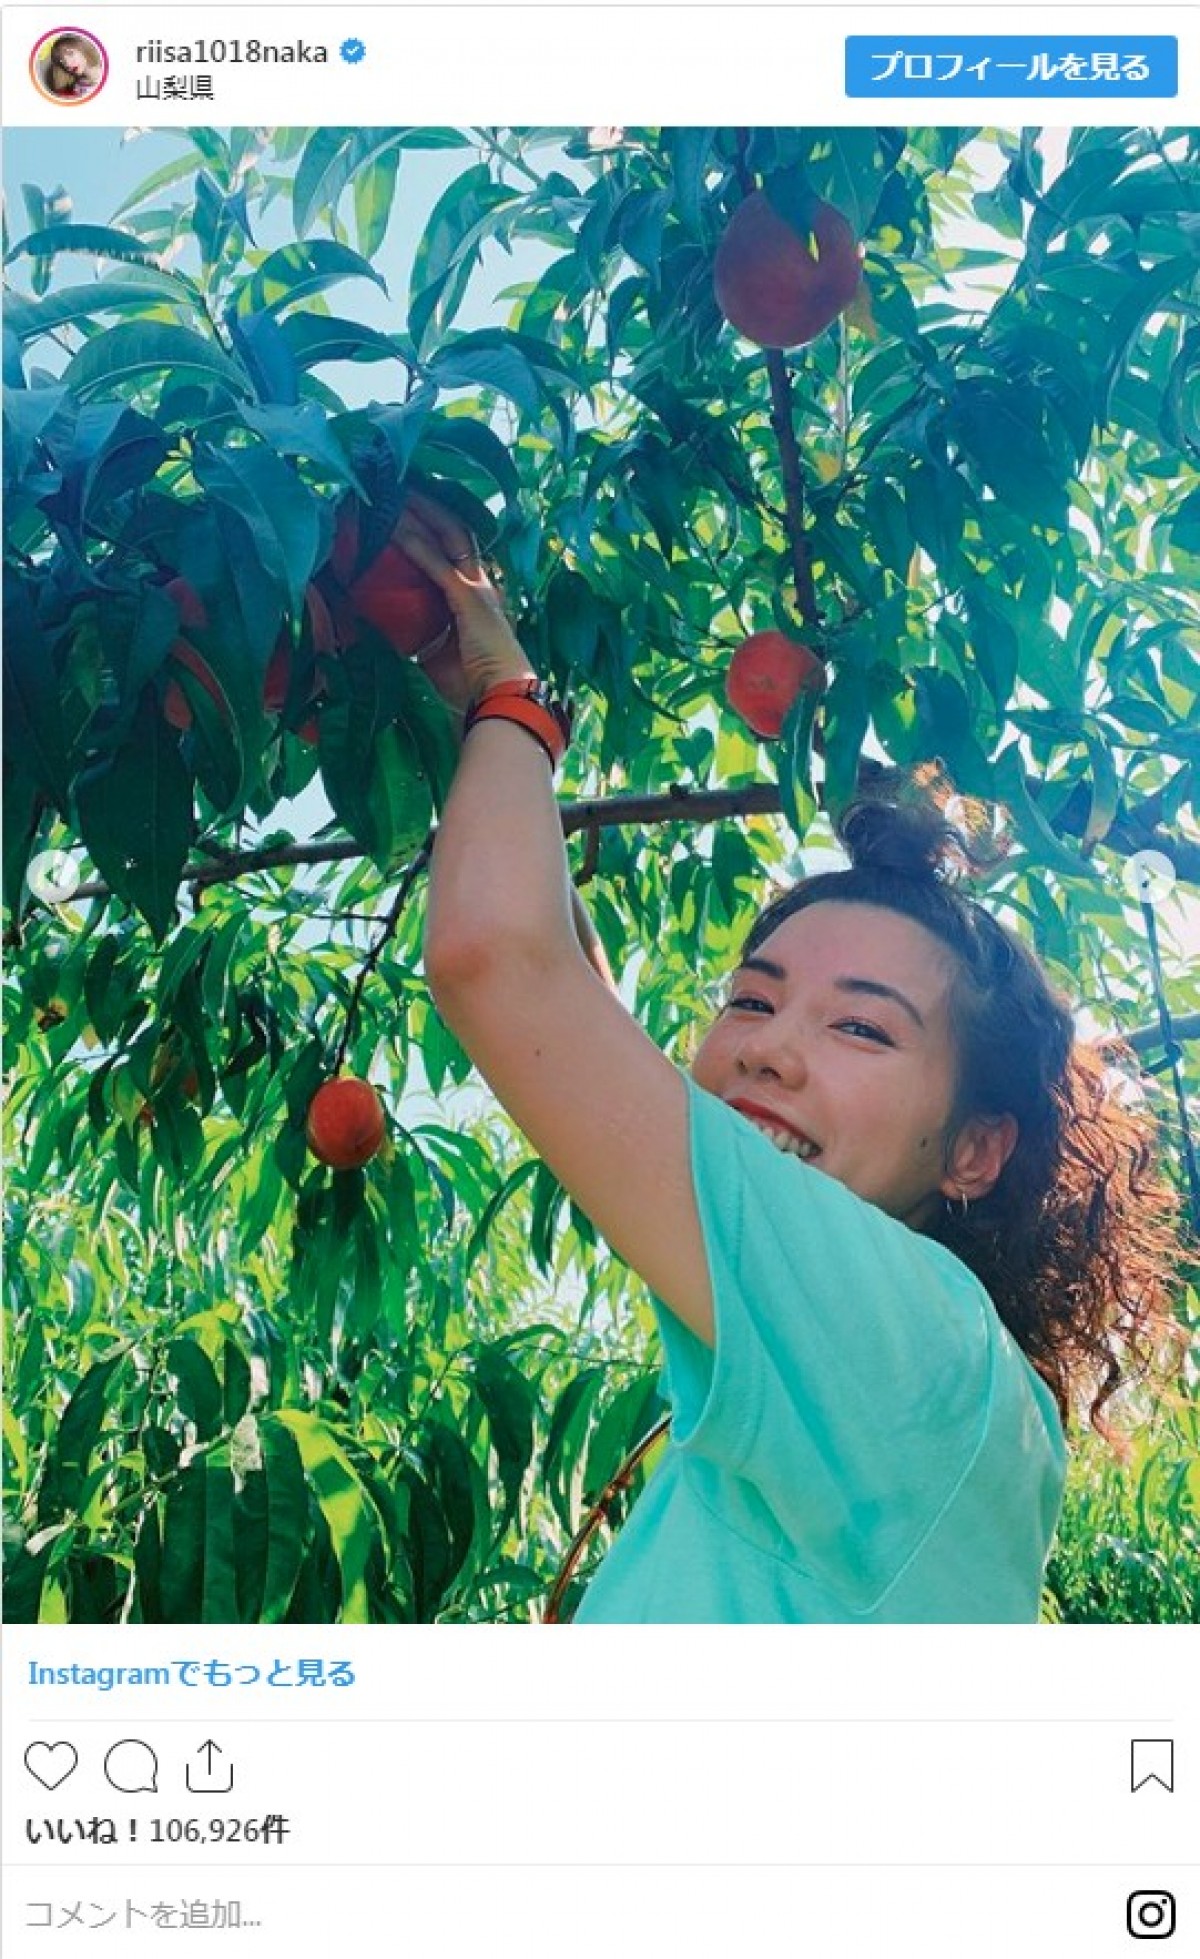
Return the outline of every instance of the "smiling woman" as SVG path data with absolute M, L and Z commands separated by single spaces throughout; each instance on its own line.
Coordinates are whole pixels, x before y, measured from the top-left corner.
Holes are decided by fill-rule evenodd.
M 673 1415 L 672 1444 L 577 1615 L 593 1622 L 1033 1621 L 1065 1481 L 1064 1419 L 1081 1398 L 1097 1414 L 1130 1354 L 1147 1359 L 1159 1329 L 1171 1247 L 1169 1189 L 1149 1170 L 1149 1130 L 1099 1095 L 1100 1071 L 1077 1052 L 1071 1018 L 1031 953 L 949 881 L 972 861 L 970 845 L 921 794 L 854 805 L 839 828 L 853 868 L 806 880 L 767 909 L 750 933 L 729 999 L 685 1077 L 655 1048 L 587 960 L 576 926 L 551 775 L 570 728 L 529 669 L 463 526 L 426 500 L 415 498 L 398 531 L 405 551 L 440 585 L 453 611 L 452 662 L 436 681 L 449 700 L 469 699 L 464 747 L 435 845 L 424 951 L 437 1009 L 556 1177 L 655 1296 Z

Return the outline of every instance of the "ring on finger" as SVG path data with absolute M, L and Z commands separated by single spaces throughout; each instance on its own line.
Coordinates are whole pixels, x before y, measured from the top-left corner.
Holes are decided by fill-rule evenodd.
M 417 650 L 413 657 L 418 664 L 424 665 L 441 651 L 446 644 L 453 629 L 452 619 L 443 630 L 432 640 Z

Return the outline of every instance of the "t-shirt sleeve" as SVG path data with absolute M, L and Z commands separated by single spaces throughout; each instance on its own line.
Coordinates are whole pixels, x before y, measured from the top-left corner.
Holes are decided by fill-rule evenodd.
M 891 1218 L 816 1169 L 777 1150 L 748 1120 L 687 1078 L 692 1173 L 713 1290 L 716 1345 L 709 1349 L 657 1299 L 675 1444 L 683 1453 L 716 1463 L 753 1486 L 798 1560 L 824 1581 L 869 1596 L 893 1578 L 940 1516 L 972 1464 L 986 1429 L 998 1324 L 983 1287 L 950 1251 Z

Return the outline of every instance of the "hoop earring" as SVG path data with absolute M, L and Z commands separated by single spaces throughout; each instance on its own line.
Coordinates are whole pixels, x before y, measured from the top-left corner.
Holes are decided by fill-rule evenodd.
M 969 1200 L 966 1192 L 960 1188 L 958 1194 L 960 1205 L 960 1216 L 964 1221 L 967 1217 L 969 1212 Z

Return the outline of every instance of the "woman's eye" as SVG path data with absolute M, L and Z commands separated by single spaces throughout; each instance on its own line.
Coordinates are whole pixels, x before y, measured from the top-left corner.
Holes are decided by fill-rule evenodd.
M 888 1046 L 894 1045 L 889 1035 L 877 1025 L 854 1019 L 843 1021 L 837 1024 L 839 1028 Z
M 744 1010 L 760 1009 L 768 1013 L 772 1011 L 770 1004 L 755 996 L 735 995 L 730 998 L 727 1003 L 727 1010 L 739 1009 Z

